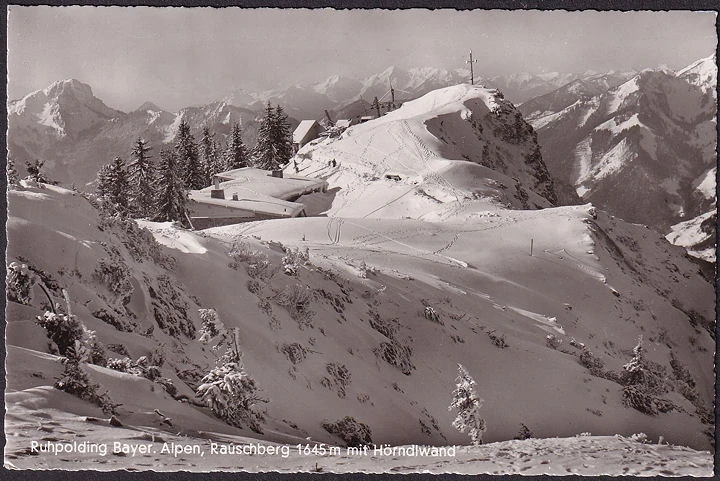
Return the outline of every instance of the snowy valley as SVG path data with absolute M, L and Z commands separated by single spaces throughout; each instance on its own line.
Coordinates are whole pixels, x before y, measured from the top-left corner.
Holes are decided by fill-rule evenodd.
M 675 192 L 713 192 L 710 125 L 714 127 L 714 96 L 697 92 L 678 76 L 649 71 L 627 80 L 619 73 L 572 90 L 582 99 L 529 112 L 531 100 L 516 108 L 499 90 L 466 84 L 436 85 L 386 115 L 348 128 L 336 137 L 319 137 L 301 148 L 284 169 L 284 176 L 302 175 L 327 181 L 327 191 L 300 196 L 309 217 L 256 221 L 192 232 L 169 222 L 129 219 L 106 207 L 96 196 L 68 188 L 85 185 L 118 149 L 157 124 L 151 143 L 172 138 L 178 117 L 149 104 L 129 115 L 107 109 L 82 83 L 64 82 L 10 104 L 10 151 L 39 155 L 66 143 L 70 153 L 87 152 L 87 157 L 57 161 L 51 175 L 67 172 L 63 187 L 24 181 L 8 190 L 8 260 L 20 280 L 7 304 L 6 466 L 21 469 L 93 469 L 369 472 L 684 475 L 708 476 L 712 474 L 715 302 L 712 282 L 681 247 L 663 237 L 675 221 L 657 218 L 662 234 L 612 211 L 617 193 L 601 181 L 624 170 L 594 150 L 567 157 L 581 145 L 652 145 L 659 154 L 666 151 L 657 136 L 675 134 L 694 154 L 683 158 L 683 179 L 676 181 Z M 59 315 L 74 316 L 94 335 L 93 362 L 80 364 L 111 405 L 99 406 L 53 387 L 66 368 L 58 345 L 36 319 L 55 307 Z M 241 365 L 253 384 L 252 416 L 230 426 L 196 395 L 229 346 L 242 353 Z M 474 446 L 452 424 L 457 412 L 448 410 L 460 364 L 468 369 L 484 402 L 478 411 L 487 424 L 482 446 Z M 28 448 L 33 440 L 45 443 L 148 444 L 143 454 L 39 454 Z M 251 120 L 256 114 L 228 104 L 183 110 L 193 126 Z M 361 445 L 458 447 L 455 456 L 387 456 L 346 451 Z M 82 93 L 79 124 L 46 107 L 58 90 Z M 222 455 L 212 451 L 212 445 L 291 447 L 288 456 Z M 563 182 L 589 189 L 583 204 L 565 205 L 556 185 Z M 693 216 L 715 208 L 714 194 L 682 207 Z M 638 93 L 643 87 L 654 94 L 678 93 L 683 104 L 648 100 Z M 659 202 L 646 190 L 647 204 L 640 204 L 630 183 L 624 183 L 622 202 L 648 206 Z M 325 86 L 342 98 L 361 86 L 337 79 Z M 662 134 L 647 127 L 646 111 L 657 113 Z M 562 125 L 582 117 L 587 128 L 570 131 Z M 161 453 L 168 442 L 182 447 L 176 456 Z M 318 454 L 317 447 L 343 447 L 333 454 Z M 109 138 L 103 158 L 93 147 Z M 706 82 L 705 70 L 692 75 L 686 78 Z M 695 126 L 690 133 L 675 127 L 681 122 Z M 702 230 L 706 216 L 688 227 Z M 62 140 L 42 145 L 51 133 Z M 628 113 L 632 106 L 642 106 L 639 116 Z

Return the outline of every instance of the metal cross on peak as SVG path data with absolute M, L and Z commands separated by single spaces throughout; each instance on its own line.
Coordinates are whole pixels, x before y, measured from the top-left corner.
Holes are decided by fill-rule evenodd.
M 469 60 L 464 61 L 466 64 L 470 64 L 471 81 L 471 85 L 474 85 L 474 81 L 473 64 L 477 62 L 477 59 L 473 60 L 472 50 L 470 50 L 469 56 Z

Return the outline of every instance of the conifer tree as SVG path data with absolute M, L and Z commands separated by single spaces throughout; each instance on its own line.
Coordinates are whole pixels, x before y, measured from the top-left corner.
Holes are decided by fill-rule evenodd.
M 261 424 L 264 419 L 264 415 L 258 408 L 259 403 L 267 403 L 268 401 L 259 395 L 259 388 L 253 378 L 246 372 L 243 360 L 243 356 L 239 349 L 239 333 L 236 327 L 226 353 L 220 358 L 216 367 L 203 377 L 196 393 L 197 397 L 219 417 L 229 424 L 240 427 L 246 425 L 258 433 L 262 433 Z
M 276 108 L 274 118 L 274 135 L 273 142 L 277 145 L 278 159 L 277 158 L 278 167 L 287 164 L 293 155 L 292 134 L 288 120 L 288 116 L 279 104 Z
M 98 195 L 105 196 L 113 203 L 122 209 L 126 209 L 129 205 L 129 194 L 130 186 L 127 168 L 122 158 L 118 156 L 110 163 L 102 166 L 98 174 L 98 182 L 97 191 Z
M 156 196 L 155 210 L 156 214 L 155 220 L 160 221 L 178 221 L 186 225 L 187 207 L 186 209 L 187 194 L 179 170 L 178 160 L 174 151 L 162 149 L 160 153 L 160 164 L 158 170 L 157 184 L 158 188 Z
M 30 305 L 32 297 L 32 287 L 35 281 L 27 265 L 18 263 L 14 261 L 7 266 L 6 283 L 6 296 L 8 300 L 26 305 Z
M 26 161 L 26 166 L 28 174 L 27 179 L 39 183 L 56 184 L 56 182 L 51 181 L 46 177 L 42 171 L 45 162 L 38 159 L 31 163 Z
M 96 194 L 102 197 L 110 195 L 111 177 L 111 164 L 105 164 L 99 169 L 97 176 L 97 181 Z
M 132 160 L 128 168 L 128 176 L 131 188 L 131 197 L 132 209 L 135 214 L 140 217 L 146 217 L 151 216 L 154 204 L 154 178 L 155 176 L 154 167 L 149 153 L 151 149 L 143 139 L 139 137 L 136 141 L 131 154 Z
M 189 189 L 200 189 L 204 187 L 205 179 L 205 169 L 200 158 L 195 140 L 190 131 L 189 124 L 183 119 L 179 125 L 175 140 L 175 147 L 179 167 L 183 172 L 183 179 L 185 187 Z
M 265 110 L 265 115 L 258 129 L 256 146 L 253 150 L 253 161 L 256 167 L 264 169 L 270 169 L 274 168 L 278 156 L 277 147 L 273 141 L 274 135 L 275 113 L 269 101 Z
M 253 160 L 256 167 L 271 170 L 279 169 L 287 163 L 293 155 L 292 136 L 287 116 L 281 106 L 274 108 L 268 103 L 265 111 L 265 115 L 258 130 L 257 144 L 253 151 Z
M 107 414 L 114 414 L 118 404 L 114 404 L 107 393 L 100 393 L 100 386 L 94 382 L 90 380 L 84 368 L 88 360 L 79 341 L 75 341 L 75 345 L 69 348 L 61 359 L 64 369 L 61 375 L 56 381 L 54 385 L 55 388 L 73 395 L 97 405 Z
M 7 160 L 6 170 L 7 176 L 7 181 L 9 186 L 14 186 L 19 184 L 19 175 L 16 169 L 14 162 L 12 158 L 8 157 Z
M 240 168 L 248 166 L 248 156 L 247 151 L 241 136 L 241 129 L 239 123 L 235 121 L 228 141 L 228 145 L 225 154 L 225 165 L 228 170 Z
M 212 176 L 223 170 L 221 163 L 218 158 L 217 149 L 217 145 L 214 138 L 214 133 L 210 132 L 209 128 L 205 126 L 202 131 L 202 136 L 199 144 L 201 157 L 206 171 L 205 174 L 205 184 L 210 185 L 212 181 Z
M 672 408 L 672 402 L 658 397 L 667 391 L 667 385 L 663 375 L 659 374 L 656 368 L 652 368 L 652 363 L 646 359 L 642 336 L 640 336 L 637 344 L 633 350 L 634 357 L 622 367 L 625 371 L 624 386 L 622 394 L 623 398 L 623 403 L 627 406 L 649 415 L 656 415 L 661 412 L 666 412 Z
M 477 445 L 482 444 L 482 436 L 486 429 L 486 424 L 484 419 L 479 415 L 478 411 L 482 407 L 483 401 L 477 394 L 475 387 L 476 383 L 463 365 L 458 364 L 458 375 L 456 379 L 456 388 L 453 392 L 453 397 L 448 410 L 457 410 L 457 416 L 451 425 L 463 433 L 467 432 L 471 439 L 473 445 Z
M 130 186 L 127 167 L 124 160 L 117 155 L 111 165 L 111 177 L 110 196 L 112 201 L 119 206 L 126 209 L 129 205 L 129 194 Z

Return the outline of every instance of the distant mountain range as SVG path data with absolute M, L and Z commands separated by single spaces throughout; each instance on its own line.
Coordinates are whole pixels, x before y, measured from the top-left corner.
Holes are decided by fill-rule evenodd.
M 101 165 L 108 162 L 116 155 L 128 156 L 133 141 L 140 136 L 156 147 L 171 142 L 181 118 L 186 118 L 197 135 L 205 125 L 217 134 L 220 141 L 228 134 L 233 122 L 241 122 L 245 144 L 254 146 L 257 128 L 266 102 L 282 105 L 288 113 L 293 127 L 302 119 L 323 119 L 325 110 L 329 111 L 333 119 L 361 117 L 372 113 L 371 102 L 375 96 L 389 102 L 390 84 L 395 90 L 397 104 L 417 98 L 435 89 L 467 82 L 469 71 L 428 68 L 403 69 L 392 67 L 362 80 L 356 80 L 337 75 L 314 84 L 258 93 L 238 90 L 220 100 L 205 105 L 182 108 L 177 112 L 170 112 L 148 101 L 134 111 L 126 113 L 109 107 L 94 95 L 90 86 L 74 79 L 63 80 L 8 103 L 8 151 L 23 174 L 24 161 L 44 159 L 49 174 L 61 183 L 82 185 L 92 181 Z M 477 81 L 498 87 L 508 99 L 516 103 L 526 99 L 528 95 L 548 92 L 576 76 L 572 74 L 519 74 Z
M 391 101 L 390 86 L 395 90 L 395 98 L 398 103 L 417 98 L 433 90 L 463 83 L 468 83 L 470 79 L 470 71 L 465 69 L 448 70 L 431 67 L 403 69 L 394 66 L 361 80 L 335 75 L 319 82 L 302 85 L 295 85 L 288 88 L 261 92 L 252 92 L 245 90 L 238 90 L 225 97 L 226 102 L 257 111 L 268 102 L 289 106 L 288 110 L 295 118 L 322 118 L 325 109 L 339 115 L 347 112 L 346 106 L 350 104 L 363 105 L 364 109 L 358 115 L 371 114 L 370 106 L 375 96 L 384 101 Z M 499 89 L 508 100 L 518 104 L 551 91 L 579 78 L 583 78 L 592 74 L 559 73 L 553 72 L 539 74 L 521 73 L 504 76 L 488 76 L 476 75 L 475 80 L 476 84 Z
M 172 142 L 181 119 L 187 119 L 197 139 L 204 125 L 215 133 L 222 145 L 223 137 L 228 134 L 234 122 L 240 122 L 246 144 L 253 145 L 261 113 L 219 102 L 182 109 L 176 113 L 167 111 L 148 101 L 135 111 L 125 113 L 108 107 L 93 95 L 91 87 L 77 80 L 57 81 L 45 89 L 34 92 L 19 100 L 10 102 L 8 108 L 8 154 L 16 163 L 22 174 L 25 160 L 44 159 L 50 177 L 67 185 L 74 183 L 81 186 L 95 179 L 99 167 L 119 155 L 127 158 L 135 139 L 142 137 L 152 146 L 156 157 L 160 146 Z M 298 122 L 291 118 L 291 126 L 295 126 Z
M 551 173 L 574 187 L 582 198 L 628 221 L 645 224 L 663 233 L 675 232 L 672 237 L 685 245 L 693 255 L 714 262 L 714 232 L 716 201 L 715 183 L 716 161 L 716 96 L 717 70 L 715 56 L 698 61 L 676 73 L 665 69 L 643 71 L 635 75 L 607 74 L 578 79 L 552 92 L 523 103 L 519 108 L 537 132 L 544 159 Z M 680 232 L 694 228 L 694 234 Z

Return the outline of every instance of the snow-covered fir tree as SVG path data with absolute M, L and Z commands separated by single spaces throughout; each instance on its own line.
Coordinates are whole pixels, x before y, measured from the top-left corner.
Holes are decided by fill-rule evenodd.
M 274 109 L 270 103 L 268 103 L 265 110 L 265 115 L 258 130 L 257 142 L 252 155 L 255 166 L 259 168 L 270 170 L 275 170 L 286 164 L 293 155 L 292 142 L 292 136 L 286 114 L 280 106 Z
M 258 129 L 256 144 L 252 153 L 253 162 L 256 167 L 266 169 L 272 168 L 275 162 L 277 155 L 276 148 L 272 142 L 273 134 L 273 128 L 274 110 L 269 102 L 265 110 L 265 115 Z
M 55 388 L 73 395 L 97 405 L 106 413 L 110 414 L 114 413 L 116 405 L 112 402 L 107 393 L 99 393 L 100 386 L 90 380 L 84 368 L 88 361 L 88 352 L 78 340 L 75 344 L 68 349 L 61 361 L 64 367 L 61 377 L 57 379 L 54 385 Z
M 15 186 L 19 184 L 19 175 L 15 166 L 15 164 L 12 158 L 8 157 L 7 159 L 6 172 L 7 176 L 8 186 Z
M 187 223 L 187 210 L 186 206 L 187 198 L 187 192 L 180 174 L 181 167 L 178 162 L 175 152 L 164 149 L 160 153 L 160 162 L 157 173 L 157 187 L 155 205 L 155 220 L 160 221 L 177 221 L 184 225 Z
M 101 167 L 97 177 L 97 186 L 96 191 L 98 195 L 105 197 L 122 210 L 126 209 L 130 203 L 129 199 L 130 185 L 127 168 L 124 161 L 121 157 L 117 156 L 112 162 Z
M 206 171 L 205 176 L 205 184 L 208 185 L 212 182 L 212 176 L 224 170 L 224 166 L 217 152 L 217 145 L 214 133 L 212 134 L 207 126 L 203 127 L 201 140 L 199 145 L 201 157 Z
M 57 347 L 58 352 L 62 355 L 65 355 L 69 349 L 74 347 L 76 342 L 81 340 L 83 335 L 83 328 L 75 316 L 71 314 L 56 313 L 51 311 L 45 311 L 44 315 L 35 317 L 37 324 L 45 329 L 48 337 Z
M 199 309 L 199 315 L 201 322 L 201 327 L 199 331 L 200 336 L 198 340 L 205 345 L 214 338 L 222 334 L 225 335 L 225 331 L 223 326 L 219 319 L 215 309 Z
M 111 165 L 109 164 L 103 164 L 98 172 L 96 180 L 96 191 L 97 195 L 102 197 L 109 195 L 109 193 L 111 182 L 111 173 L 110 175 Z
M 259 388 L 253 378 L 246 372 L 243 362 L 243 356 L 239 349 L 239 331 L 236 329 L 226 352 L 220 359 L 216 367 L 203 377 L 196 393 L 197 397 L 220 418 L 230 425 L 241 427 L 246 426 L 258 433 L 262 433 L 261 424 L 264 420 L 264 416 L 258 404 L 269 402 L 259 395 Z
M 31 290 L 34 280 L 27 265 L 13 261 L 7 266 L 6 277 L 6 295 L 8 300 L 22 304 L 29 305 L 31 301 Z
M 242 132 L 239 123 L 235 122 L 233 125 L 231 133 L 228 142 L 227 148 L 225 152 L 225 165 L 227 170 L 235 169 L 249 166 L 248 161 L 248 153 L 241 136 Z
M 33 162 L 26 162 L 26 167 L 28 174 L 27 179 L 33 182 L 50 184 L 54 184 L 56 182 L 53 182 L 46 177 L 42 171 L 45 162 L 40 160 L 36 160 Z
M 645 379 L 646 362 L 644 356 L 644 349 L 642 335 L 639 336 L 637 345 L 634 347 L 633 352 L 634 356 L 630 361 L 623 366 L 627 376 L 627 383 L 631 385 L 642 383 Z
M 649 415 L 653 415 L 673 409 L 673 402 L 660 397 L 669 390 L 666 377 L 653 366 L 652 362 L 646 359 L 642 336 L 640 336 L 637 344 L 633 350 L 633 358 L 623 366 L 625 373 L 624 385 L 622 395 L 624 405 Z
M 292 133 L 287 114 L 285 114 L 284 109 L 279 105 L 275 108 L 274 125 L 274 142 L 277 146 L 277 150 L 279 158 L 278 160 L 279 166 L 286 165 L 293 156 Z
M 200 189 L 205 187 L 205 169 L 200 158 L 196 142 L 190 131 L 189 124 L 183 119 L 180 124 L 175 139 L 175 150 L 177 154 L 179 164 L 183 171 L 183 181 L 186 188 L 191 189 Z
M 131 192 L 131 204 L 133 213 L 140 217 L 150 217 L 153 213 L 155 191 L 154 193 L 155 170 L 149 153 L 151 149 L 143 139 L 139 137 L 134 144 L 131 154 L 131 162 L 128 167 L 128 177 L 130 182 Z
M 456 388 L 453 392 L 453 397 L 448 410 L 457 410 L 457 415 L 452 425 L 461 432 L 467 432 L 471 439 L 473 445 L 477 445 L 482 444 L 482 436 L 486 429 L 486 424 L 484 419 L 480 416 L 479 411 L 484 401 L 477 394 L 475 389 L 476 383 L 464 366 L 458 363 L 458 375 L 456 379 Z

